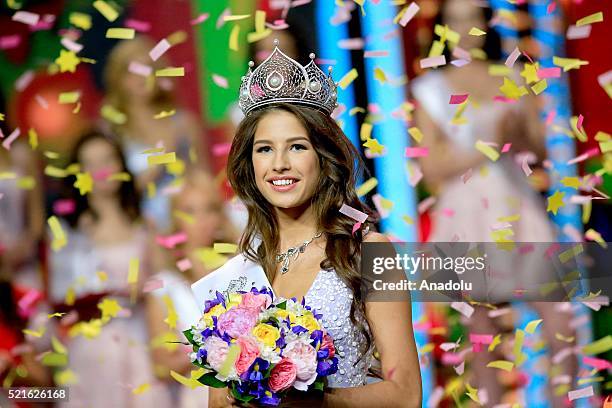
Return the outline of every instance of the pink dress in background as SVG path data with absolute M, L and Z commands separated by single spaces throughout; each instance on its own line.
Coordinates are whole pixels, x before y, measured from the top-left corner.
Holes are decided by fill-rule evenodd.
M 110 407 L 117 408 L 148 407 L 162 408 L 172 406 L 167 384 L 155 378 L 153 365 L 148 347 L 151 340 L 146 323 L 144 305 L 140 303 L 131 304 L 128 295 L 110 295 L 125 309 L 129 310 L 127 316 L 113 318 L 103 326 L 99 335 L 91 339 L 81 336 L 63 339 L 68 350 L 69 362 L 68 368 L 74 372 L 78 383 L 70 386 L 70 401 L 62 405 L 66 407 Z M 89 294 L 109 292 L 126 292 L 130 260 L 136 258 L 140 260 L 139 282 L 147 281 L 145 245 L 146 239 L 144 231 L 139 231 L 132 240 L 108 245 L 93 244 L 87 237 L 78 232 L 69 234 L 67 247 L 51 255 L 52 277 L 50 291 L 51 300 L 61 303 L 69 286 L 74 285 L 77 297 Z M 104 271 L 109 278 L 105 281 L 100 281 L 97 271 Z M 135 388 L 149 386 L 141 393 L 134 393 Z

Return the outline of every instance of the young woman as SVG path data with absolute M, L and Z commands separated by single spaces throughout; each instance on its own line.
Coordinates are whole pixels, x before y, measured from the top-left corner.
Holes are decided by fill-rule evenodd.
M 234 138 L 228 161 L 228 175 L 231 185 L 248 209 L 249 221 L 240 243 L 240 250 L 246 257 L 262 266 L 276 295 L 285 298 L 305 298 L 306 303 L 323 314 L 322 323 L 334 338 L 339 354 L 339 370 L 329 380 L 323 400 L 317 404 L 334 407 L 355 407 L 390 406 L 416 407 L 421 405 L 420 372 L 411 321 L 411 307 L 409 302 L 370 302 L 361 296 L 360 258 L 362 242 L 389 242 L 382 234 L 358 230 L 352 235 L 354 220 L 338 212 L 344 203 L 363 212 L 368 211 L 355 194 L 357 152 L 330 115 L 336 103 L 335 86 L 313 63 L 306 69 L 276 48 L 266 61 L 244 79 L 241 89 L 241 106 L 246 115 Z M 368 384 L 367 375 L 372 363 L 374 348 L 379 352 L 383 380 Z M 210 406 L 230 406 L 235 403 L 225 390 L 210 389 Z M 299 248 L 297 257 L 286 260 L 290 248 Z M 309 86 L 311 94 L 304 96 L 304 86 Z M 292 402 L 299 405 L 301 398 L 298 394 Z M 271 65 L 278 67 L 278 71 L 269 70 Z M 305 405 L 313 406 L 316 402 L 308 401 Z
M 63 341 L 68 351 L 69 363 L 67 367 L 75 374 L 76 384 L 71 385 L 69 406 L 110 407 L 124 407 L 171 406 L 167 387 L 155 377 L 148 346 L 151 339 L 147 328 L 144 303 L 141 296 L 134 296 L 134 285 L 129 282 L 132 259 L 139 261 L 136 287 L 140 290 L 151 274 L 149 238 L 140 218 L 138 195 L 132 180 L 109 179 L 112 175 L 128 172 L 117 140 L 94 131 L 82 137 L 74 148 L 71 163 L 79 163 L 81 173 L 88 173 L 93 179 L 93 190 L 82 196 L 74 187 L 75 211 L 67 217 L 70 226 L 64 225 L 67 241 L 66 246 L 50 253 L 51 276 L 50 283 L 50 296 L 55 309 L 78 317 Z M 100 302 L 115 302 L 123 311 L 106 322 L 101 319 Z M 149 387 L 144 393 L 133 392 L 146 383 Z M 120 311 L 112 306 L 111 316 Z
M 468 0 L 447 0 L 442 2 L 438 22 L 461 35 L 457 49 L 485 51 L 486 59 L 474 58 L 466 65 L 459 68 L 449 64 L 450 50 L 446 46 L 447 64 L 443 69 L 429 71 L 412 82 L 412 91 L 418 103 L 415 116 L 416 124 L 425 135 L 421 144 L 429 149 L 429 154 L 421 160 L 425 182 L 436 198 L 435 215 L 430 242 L 493 242 L 494 227 L 505 217 L 512 217 L 513 241 L 518 242 L 556 242 L 555 232 L 547 216 L 541 197 L 530 185 L 529 180 L 513 156 L 516 151 L 531 154 L 541 161 L 546 157 L 545 136 L 535 97 L 527 94 L 514 103 L 494 102 L 494 97 L 501 94 L 500 88 L 504 83 L 503 78 L 489 75 L 489 68 L 501 59 L 501 40 L 495 29 L 488 27 L 493 11 Z M 494 371 L 486 366 L 490 361 L 504 358 L 493 353 L 473 353 L 474 384 L 488 392 L 487 406 L 493 406 L 501 401 L 503 388 Z M 572 330 L 567 326 L 568 316 L 561 318 L 553 303 L 532 303 L 543 320 L 543 330 L 553 355 L 567 345 L 555 337 L 556 333 L 572 338 Z M 505 285 L 506 289 L 514 283 L 529 288 L 532 282 L 542 282 L 543 274 L 536 273 L 532 265 L 526 264 L 523 258 L 512 253 L 508 255 Z M 498 329 L 484 307 L 477 307 L 469 322 L 470 331 L 474 333 L 496 333 Z M 485 142 L 496 142 L 500 146 L 511 142 L 511 151 L 493 162 L 473 147 L 479 139 Z M 469 105 L 462 115 L 465 123 L 453 124 L 453 118 L 458 106 L 447 103 L 452 94 L 469 94 Z M 575 367 L 574 357 L 565 359 L 562 370 L 566 374 L 573 375 Z M 486 37 L 467 34 L 474 26 L 487 31 Z M 524 83 L 516 67 L 509 77 L 520 85 Z M 564 396 L 550 396 L 551 400 L 560 407 Z

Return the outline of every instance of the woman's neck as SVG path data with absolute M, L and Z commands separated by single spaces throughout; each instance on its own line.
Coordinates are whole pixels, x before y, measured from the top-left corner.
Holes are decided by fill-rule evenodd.
M 286 209 L 277 208 L 276 212 L 279 225 L 279 230 L 280 246 L 279 251 L 286 251 L 288 247 L 293 247 L 302 243 L 312 238 L 317 232 L 317 224 L 312 205 L 308 205 L 307 207 Z
M 91 207 L 98 215 L 100 219 L 110 217 L 115 217 L 118 215 L 122 215 L 121 207 L 118 200 L 116 196 L 102 196 L 90 193 L 89 198 L 89 203 Z

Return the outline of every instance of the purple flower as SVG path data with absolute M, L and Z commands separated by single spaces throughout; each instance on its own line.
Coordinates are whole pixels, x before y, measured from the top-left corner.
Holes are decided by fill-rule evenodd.
M 305 332 L 308 332 L 308 330 L 302 326 L 298 325 L 296 325 L 291 329 L 293 333 L 298 334 L 298 335 Z
M 330 360 L 327 360 L 319 361 L 317 365 L 317 372 L 319 376 L 328 376 L 336 373 L 338 369 L 338 359 L 335 357 Z

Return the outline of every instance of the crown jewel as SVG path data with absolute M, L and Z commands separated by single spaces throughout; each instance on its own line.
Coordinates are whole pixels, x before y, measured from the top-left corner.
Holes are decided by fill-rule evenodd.
M 305 67 L 282 52 L 278 47 L 278 40 L 274 40 L 275 47 L 272 53 L 256 68 L 252 70 L 254 63 L 250 60 L 248 72 L 242 78 L 240 89 L 239 106 L 245 115 L 260 107 L 281 102 L 308 106 L 322 110 L 330 115 L 337 106 L 337 88 L 331 76 L 331 66 L 327 76 L 314 62 L 315 54 L 310 54 L 310 61 Z

